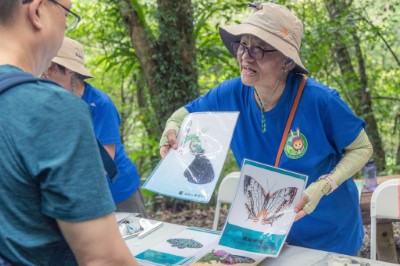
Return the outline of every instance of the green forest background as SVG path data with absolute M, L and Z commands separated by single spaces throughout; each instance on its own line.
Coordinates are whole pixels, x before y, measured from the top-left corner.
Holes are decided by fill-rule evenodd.
M 83 18 L 75 31 L 66 32 L 68 36 L 81 42 L 85 45 L 86 65 L 95 77 L 88 82 L 109 94 L 119 109 L 122 119 L 121 135 L 127 152 L 136 165 L 144 181 L 160 160 L 158 142 L 167 118 L 178 108 L 217 85 L 222 81 L 240 75 L 236 61 L 223 46 L 218 33 L 218 26 L 239 22 L 251 12 L 246 1 L 204 0 L 74 0 L 72 10 Z M 271 1 L 285 5 L 303 21 L 305 31 L 301 51 L 301 56 L 305 65 L 311 71 L 310 76 L 338 90 L 344 100 L 356 114 L 367 122 L 366 130 L 374 147 L 374 157 L 380 175 L 400 174 L 400 93 L 400 0 L 293 0 L 289 1 Z M 238 169 L 230 152 L 221 175 Z

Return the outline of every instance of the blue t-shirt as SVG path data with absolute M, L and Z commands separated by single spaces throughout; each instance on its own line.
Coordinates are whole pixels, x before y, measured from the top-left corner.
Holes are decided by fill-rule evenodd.
M 76 260 L 61 233 L 56 220 L 72 222 L 84 221 L 101 217 L 114 211 L 115 207 L 108 187 L 86 104 L 61 87 L 45 82 L 33 82 L 16 86 L 0 94 L 0 234 L 0 256 L 16 264 L 31 265 L 76 265 Z M 2 65 L 0 69 L 0 73 L 9 72 L 22 72 L 22 70 L 9 65 Z
M 113 198 L 116 204 L 121 202 L 131 196 L 139 188 L 140 180 L 139 175 L 135 166 L 127 155 L 122 144 L 120 134 L 120 128 L 121 120 L 117 109 L 108 95 L 85 82 L 85 89 L 82 98 L 89 106 L 95 134 L 102 145 L 112 144 L 116 144 L 116 151 L 114 161 L 118 170 L 118 174 L 115 179 L 114 182 L 109 184 Z
M 280 162 L 279 167 L 304 174 L 309 176 L 307 186 L 318 179 L 321 175 L 330 173 L 342 157 L 344 148 L 354 141 L 364 126 L 364 121 L 355 116 L 347 105 L 342 101 L 337 91 L 329 88 L 309 77 L 307 82 L 291 126 Z M 216 88 L 211 90 L 205 95 L 189 103 L 185 107 L 189 112 L 210 111 L 240 111 L 237 123 L 231 143 L 231 148 L 239 166 L 245 158 L 271 165 L 274 165 L 285 126 L 300 83 L 302 79 L 301 75 L 289 73 L 285 89 L 277 105 L 271 110 L 264 113 L 266 124 L 266 133 L 262 133 L 261 122 L 261 113 L 254 96 L 254 88 L 243 84 L 240 78 L 231 79 L 222 83 Z M 349 179 L 330 195 L 323 197 L 315 210 L 309 215 L 294 223 L 287 239 L 288 244 L 353 255 L 358 251 L 362 244 L 364 232 L 358 198 L 358 192 L 353 180 Z

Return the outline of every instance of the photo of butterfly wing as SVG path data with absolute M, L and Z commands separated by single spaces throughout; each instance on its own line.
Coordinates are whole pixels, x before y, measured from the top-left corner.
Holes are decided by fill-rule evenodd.
M 291 205 L 296 195 L 297 191 L 297 187 L 289 187 L 281 189 L 271 193 L 265 189 L 252 177 L 248 175 L 245 175 L 244 182 L 244 194 L 246 199 L 245 206 L 246 210 L 248 214 L 248 218 L 255 222 L 261 221 L 262 224 L 271 224 L 278 219 L 283 215 L 282 211 Z
M 276 191 L 271 195 L 269 197 L 267 201 L 267 203 L 265 207 L 267 213 L 267 217 L 266 218 L 263 222 L 265 224 L 270 224 L 272 225 L 274 221 L 275 221 L 283 215 L 282 211 L 287 208 L 292 204 L 295 197 L 298 189 L 295 187 L 289 187 L 281 189 L 280 189 Z
M 190 248 L 194 248 L 198 249 L 203 247 L 203 245 L 199 242 L 192 239 L 178 238 L 174 238 L 172 239 L 168 239 L 167 242 L 171 244 L 172 247 L 176 247 L 179 249 Z
M 260 184 L 253 178 L 251 176 L 245 175 L 244 182 L 244 194 L 246 199 L 245 206 L 248 214 L 248 218 L 256 222 L 260 220 L 261 216 L 266 215 L 265 211 L 265 204 L 268 197 L 268 194 Z
M 221 262 L 223 264 L 231 265 L 238 264 L 244 264 L 253 263 L 256 261 L 253 259 L 245 256 L 235 255 L 229 254 L 229 255 L 222 259 Z
M 236 264 L 253 265 L 254 262 L 256 262 L 253 258 L 241 255 L 233 254 L 232 254 L 227 251 L 219 249 L 215 250 L 215 249 L 210 252 L 206 254 L 197 261 L 198 262 L 203 263 L 205 264 L 198 264 L 200 265 L 208 264 L 209 265 L 234 265 Z M 212 263 L 215 262 L 216 264 Z
M 201 141 L 200 137 L 195 134 L 190 134 L 186 137 L 185 142 L 189 142 L 189 149 L 191 153 L 195 158 L 184 172 L 184 175 L 190 183 L 197 184 L 207 184 L 213 181 L 215 176 L 213 166 L 209 158 L 205 155 L 205 151 Z

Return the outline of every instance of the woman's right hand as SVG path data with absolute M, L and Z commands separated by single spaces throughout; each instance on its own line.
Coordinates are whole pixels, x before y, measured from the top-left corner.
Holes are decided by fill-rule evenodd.
M 170 129 L 164 134 L 163 139 L 165 140 L 163 144 L 165 144 L 160 146 L 160 153 L 161 157 L 165 157 L 171 148 L 176 149 L 178 148 L 177 138 L 176 137 L 177 133 L 176 130 L 172 129 Z
M 166 126 L 163 133 L 162 134 L 159 145 L 160 149 L 160 153 L 161 157 L 165 157 L 168 152 L 171 148 L 176 149 L 178 148 L 177 137 L 177 135 L 180 129 L 181 125 L 184 120 L 184 118 L 190 113 L 183 107 L 181 107 L 173 113 L 166 123 Z

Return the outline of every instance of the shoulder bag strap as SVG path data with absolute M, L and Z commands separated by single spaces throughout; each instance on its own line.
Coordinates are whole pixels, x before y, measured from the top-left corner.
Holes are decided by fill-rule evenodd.
M 291 125 L 296 111 L 303 91 L 308 77 L 305 75 L 303 75 L 303 78 L 300 84 L 294 101 L 287 121 L 281 140 L 275 163 L 275 167 L 279 167 L 280 161 L 282 154 L 289 130 Z

